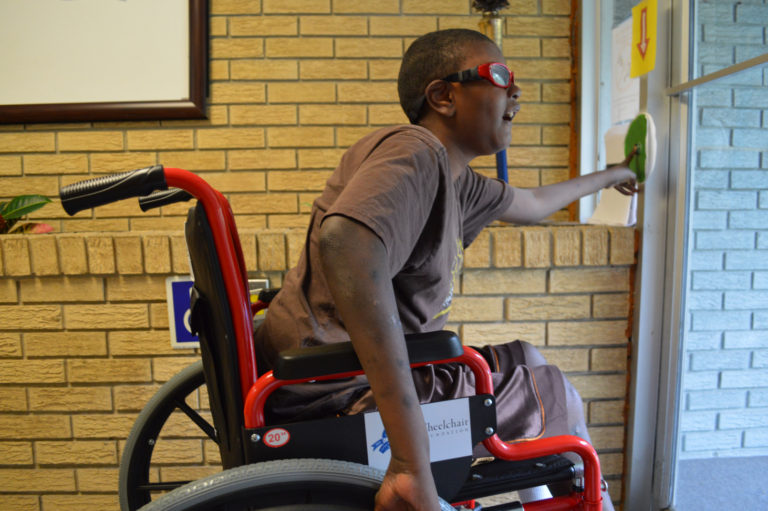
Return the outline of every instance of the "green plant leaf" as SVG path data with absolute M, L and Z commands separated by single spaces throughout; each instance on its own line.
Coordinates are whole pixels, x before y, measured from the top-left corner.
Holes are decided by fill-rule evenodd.
M 51 202 L 50 198 L 40 195 L 22 195 L 14 198 L 4 206 L 0 213 L 6 220 L 16 219 L 26 215 L 40 208 L 46 204 Z

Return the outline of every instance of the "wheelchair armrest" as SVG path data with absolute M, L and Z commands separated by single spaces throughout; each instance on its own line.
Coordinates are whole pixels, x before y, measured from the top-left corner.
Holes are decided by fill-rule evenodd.
M 340 373 L 346 373 L 363 370 L 350 341 L 319 346 L 287 350 L 279 353 L 272 373 L 276 379 L 285 380 L 312 378 Z M 454 332 L 444 330 L 431 332 L 405 335 L 410 364 L 426 363 L 458 357 L 464 352 L 460 340 Z

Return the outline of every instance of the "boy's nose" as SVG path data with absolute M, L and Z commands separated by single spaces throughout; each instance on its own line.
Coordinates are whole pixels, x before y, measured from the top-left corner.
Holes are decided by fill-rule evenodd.
M 507 94 L 514 99 L 517 100 L 520 98 L 522 92 L 520 88 L 515 84 L 513 83 L 507 90 Z

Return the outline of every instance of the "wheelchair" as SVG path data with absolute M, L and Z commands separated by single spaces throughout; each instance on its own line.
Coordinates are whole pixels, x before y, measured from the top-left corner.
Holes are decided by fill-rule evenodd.
M 143 210 L 193 198 L 198 202 L 189 210 L 185 230 L 193 278 L 191 323 L 200 340 L 201 360 L 184 369 L 161 387 L 140 413 L 126 443 L 119 470 L 119 498 L 122 511 L 147 510 L 247 509 L 270 510 L 371 509 L 388 461 L 386 435 L 376 412 L 277 424 L 268 422 L 264 409 L 269 394 L 286 385 L 347 378 L 364 374 L 350 342 L 281 352 L 273 371 L 258 374 L 253 339 L 254 313 L 266 308 L 274 292 L 261 292 L 257 301 L 251 300 L 243 255 L 233 215 L 227 200 L 200 177 L 184 169 L 155 166 L 71 184 L 59 190 L 63 208 L 69 214 L 128 198 L 138 198 Z M 572 493 L 523 504 L 514 501 L 483 508 L 487 510 L 577 510 L 598 511 L 602 509 L 600 466 L 595 449 L 581 438 L 566 435 L 509 444 L 498 438 L 492 380 L 488 364 L 478 352 L 462 345 L 455 333 L 441 331 L 406 335 L 406 340 L 411 367 L 445 363 L 465 363 L 475 374 L 477 395 L 466 398 L 422 405 L 425 417 L 439 425 L 444 440 L 431 441 L 431 467 L 443 509 L 481 509 L 477 499 L 552 483 L 571 483 Z M 223 471 L 194 481 L 150 482 L 155 442 L 174 411 L 180 411 L 200 433 L 217 444 Z M 207 392 L 213 425 L 185 401 L 203 387 Z M 481 442 L 493 458 L 475 461 L 472 447 Z M 575 465 L 561 454 L 575 452 L 583 462 Z

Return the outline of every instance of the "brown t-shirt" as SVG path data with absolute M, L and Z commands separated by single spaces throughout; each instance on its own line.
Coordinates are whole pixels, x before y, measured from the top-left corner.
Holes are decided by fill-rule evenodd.
M 287 349 L 349 340 L 328 289 L 318 254 L 318 238 L 323 219 L 331 215 L 342 215 L 358 221 L 372 230 L 386 246 L 398 310 L 405 334 L 437 330 L 444 328 L 452 301 L 456 276 L 461 270 L 464 250 L 486 225 L 496 219 L 512 202 L 512 190 L 500 181 L 481 176 L 468 167 L 454 180 L 449 169 L 445 148 L 431 132 L 421 127 L 405 125 L 377 130 L 362 139 L 348 150 L 327 183 L 324 192 L 314 203 L 306 243 L 297 266 L 288 272 L 280 292 L 271 303 L 264 323 L 257 332 L 256 341 L 260 373 L 270 369 L 277 352 Z

